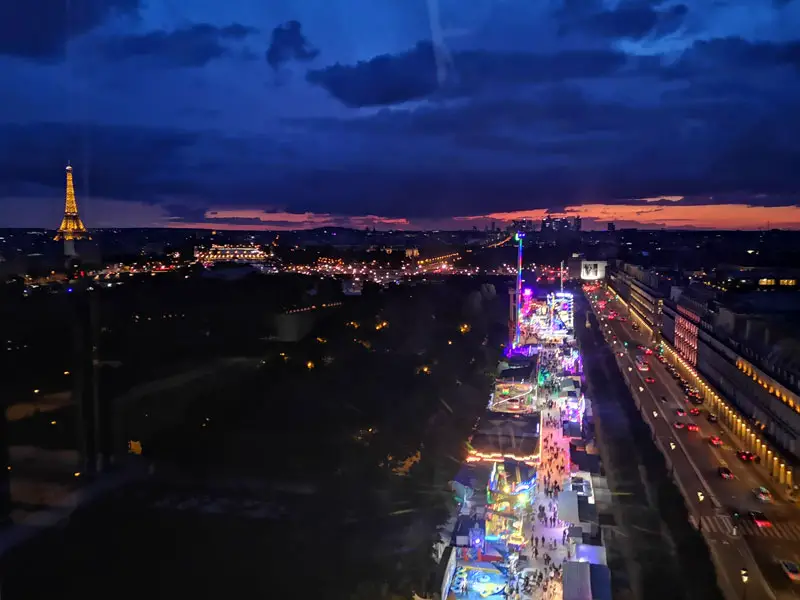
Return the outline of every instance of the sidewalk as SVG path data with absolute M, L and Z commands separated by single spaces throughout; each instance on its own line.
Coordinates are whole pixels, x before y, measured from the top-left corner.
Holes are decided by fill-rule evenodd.
M 557 494 L 547 495 L 546 480 L 552 485 L 557 484 L 563 489 L 569 474 L 569 441 L 563 437 L 561 427 L 561 416 L 556 395 L 539 401 L 546 407 L 541 409 L 542 421 L 542 459 L 539 471 L 535 496 L 532 503 L 533 511 L 524 524 L 524 531 L 528 539 L 538 538 L 538 544 L 532 543 L 528 551 L 530 557 L 527 568 L 550 575 L 553 566 L 560 567 L 567 558 L 568 546 L 563 542 L 566 525 L 557 521 L 555 526 L 545 525 L 540 518 L 540 507 L 543 507 L 545 518 L 557 517 Z M 519 597 L 552 600 L 559 600 L 564 596 L 561 580 L 552 578 L 545 591 L 542 587 L 534 587 L 531 594 L 522 593 Z M 546 408 L 547 401 L 551 399 L 556 403 L 553 409 Z M 563 462 L 564 468 L 563 474 L 557 467 Z M 546 564 L 545 556 L 550 557 L 550 563 Z M 538 548 L 538 558 L 533 552 Z

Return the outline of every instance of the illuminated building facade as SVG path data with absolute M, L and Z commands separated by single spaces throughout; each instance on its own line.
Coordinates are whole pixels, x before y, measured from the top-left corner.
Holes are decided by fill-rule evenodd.
M 649 270 L 636 265 L 622 263 L 618 261 L 617 266 L 609 273 L 610 285 L 629 305 L 632 310 L 655 331 L 661 327 L 664 298 L 668 297 L 670 280 L 666 277 L 653 270 Z
M 235 246 L 213 245 L 208 249 L 197 248 L 194 253 L 195 259 L 203 263 L 226 262 L 238 262 L 242 263 L 257 262 L 263 261 L 271 257 L 272 255 L 257 247 L 251 246 Z
M 694 284 L 676 289 L 664 305 L 662 335 L 699 374 L 742 415 L 742 420 L 786 455 L 800 460 L 800 368 L 796 357 L 800 354 L 800 336 L 791 323 L 795 312 L 781 313 L 780 301 L 777 295 L 753 293 L 731 295 L 704 284 Z
M 697 366 L 698 346 L 698 331 L 699 317 L 684 307 L 678 305 L 677 310 L 678 312 L 675 318 L 675 327 L 674 346 L 683 357 L 693 366 Z

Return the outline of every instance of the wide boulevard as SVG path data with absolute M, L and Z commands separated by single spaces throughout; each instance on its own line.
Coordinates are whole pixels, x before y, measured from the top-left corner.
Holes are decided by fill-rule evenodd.
M 593 307 L 606 340 L 610 344 L 643 416 L 653 431 L 656 442 L 664 452 L 687 502 L 691 517 L 703 533 L 713 550 L 727 596 L 758 599 L 800 598 L 800 584 L 789 579 L 780 566 L 781 559 L 800 564 L 800 509 L 786 498 L 762 467 L 736 457 L 740 448 L 735 437 L 720 422 L 714 422 L 704 404 L 698 405 L 699 415 L 689 413 L 694 407 L 680 386 L 680 380 L 670 374 L 668 357 L 663 363 L 658 360 L 656 342 L 651 331 L 612 294 L 604 296 L 602 288 L 597 292 L 607 303 L 603 308 L 595 301 Z M 765 514 L 772 526 L 760 527 L 749 517 L 750 510 Z M 761 502 L 753 491 L 762 486 L 772 492 L 773 502 Z M 650 369 L 644 372 L 636 367 L 637 356 L 645 359 Z M 723 478 L 719 467 L 728 468 L 734 478 Z M 677 365 L 679 372 L 688 378 L 681 365 Z M 655 350 L 653 355 L 645 354 L 647 348 Z M 719 438 L 718 445 L 711 444 L 712 438 Z M 698 426 L 696 431 L 688 429 L 690 424 Z M 618 317 L 608 318 L 615 311 Z

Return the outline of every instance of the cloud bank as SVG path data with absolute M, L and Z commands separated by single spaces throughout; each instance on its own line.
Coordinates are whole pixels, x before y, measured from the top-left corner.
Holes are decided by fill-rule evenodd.
M 365 0 L 285 3 L 268 9 L 254 0 L 235 0 L 223 7 L 193 7 L 191 13 L 127 0 L 95 2 L 53 18 L 35 37 L 9 25 L 41 14 L 49 0 L 0 7 L 0 72 L 14 82 L 0 127 L 0 225 L 30 224 L 24 204 L 49 197 L 53 210 L 39 211 L 40 226 L 57 225 L 65 162 L 72 159 L 86 223 L 115 221 L 105 203 L 118 207 L 120 225 L 145 222 L 174 226 L 289 228 L 333 224 L 405 228 L 459 226 L 531 213 L 580 214 L 590 223 L 617 220 L 649 227 L 798 227 L 797 207 L 800 189 L 800 115 L 800 20 L 799 3 L 762 0 L 747 4 L 628 1 L 544 2 L 475 0 L 467 7 L 454 0 L 437 0 L 435 27 L 426 3 L 376 5 Z M 436 56 L 445 46 L 449 59 L 444 79 Z M 637 198 L 679 198 L 647 203 L 648 213 Z

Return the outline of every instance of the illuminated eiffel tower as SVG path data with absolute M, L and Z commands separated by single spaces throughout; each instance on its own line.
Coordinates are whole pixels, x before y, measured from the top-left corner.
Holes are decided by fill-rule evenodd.
M 68 164 L 66 168 L 66 187 L 65 210 L 63 219 L 54 239 L 54 240 L 59 241 L 63 240 L 65 244 L 65 254 L 69 256 L 75 256 L 74 240 L 78 240 L 91 239 L 79 215 L 75 195 L 73 181 L 72 167 Z

